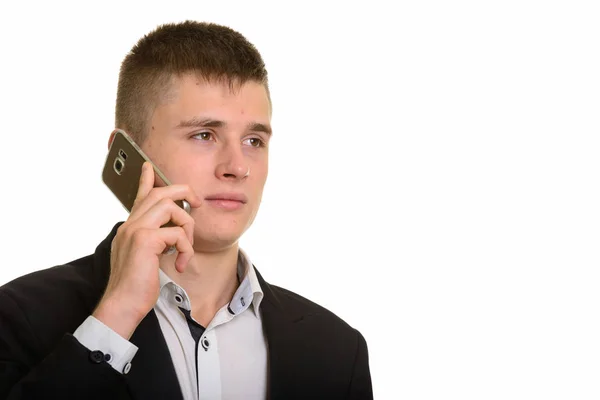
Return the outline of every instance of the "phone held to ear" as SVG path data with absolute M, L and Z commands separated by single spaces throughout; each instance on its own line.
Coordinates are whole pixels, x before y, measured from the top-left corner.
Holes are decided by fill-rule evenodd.
M 151 163 L 157 176 L 163 181 L 166 186 L 172 184 L 125 131 L 116 129 L 103 170 L 102 177 L 103 181 L 118 199 L 125 208 L 130 213 L 137 194 L 143 163 L 147 161 Z M 191 210 L 189 203 L 183 199 L 175 202 L 189 214 Z

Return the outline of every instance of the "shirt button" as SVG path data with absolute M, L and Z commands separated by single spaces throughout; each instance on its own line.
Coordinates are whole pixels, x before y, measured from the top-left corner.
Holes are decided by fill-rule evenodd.
M 89 357 L 92 362 L 97 364 L 101 363 L 104 359 L 104 353 L 98 350 L 96 350 L 91 352 L 90 353 Z
M 241 297 L 241 302 L 242 306 L 245 306 L 245 302 L 244 297 Z
M 110 362 L 112 358 L 110 354 L 106 354 L 104 355 L 104 359 L 106 362 Z
M 131 363 L 127 363 L 124 368 L 123 372 L 124 374 L 128 374 L 131 368 Z
M 181 297 L 178 293 L 176 296 L 175 294 L 175 301 L 179 304 L 183 302 L 183 300 L 182 295 Z
M 206 352 L 210 346 L 210 341 L 209 343 L 208 339 L 204 338 L 202 340 L 202 345 L 205 350 Z

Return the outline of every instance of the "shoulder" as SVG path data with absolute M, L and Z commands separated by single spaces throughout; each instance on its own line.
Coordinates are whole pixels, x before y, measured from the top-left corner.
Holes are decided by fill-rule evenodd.
M 321 315 L 327 318 L 340 323 L 346 324 L 344 321 L 331 311 L 317 303 L 295 292 L 280 286 L 269 284 L 270 287 L 273 292 L 278 295 L 279 299 L 285 303 L 285 304 L 305 313 L 312 315 Z
M 340 389 L 347 390 L 351 385 L 353 393 L 365 393 L 354 398 L 370 398 L 370 375 L 368 363 L 368 352 L 366 340 L 361 333 L 329 309 L 299 294 L 276 285 L 266 284 L 264 302 L 266 307 L 261 306 L 264 316 L 266 310 L 267 341 L 271 341 L 271 346 L 284 354 L 278 357 L 295 360 L 298 373 L 302 375 L 304 380 L 315 387 L 320 387 L 323 393 L 339 393 Z
M 361 341 L 362 335 L 353 327 L 335 313 L 327 308 L 297 293 L 285 288 L 276 285 L 268 284 L 268 285 L 274 296 L 281 304 L 287 314 L 298 320 L 302 320 L 307 323 L 314 325 L 315 329 L 319 331 L 326 336 L 332 335 L 338 338 L 345 338 L 356 344 L 356 341 Z
M 79 289 L 85 291 L 93 285 L 92 271 L 93 255 L 89 255 L 79 259 L 71 261 L 62 265 L 55 266 L 30 273 L 17 278 L 0 287 L 0 293 L 12 298 L 15 302 L 25 304 L 36 298 L 48 300 L 69 292 L 74 289 Z
M 76 308 L 81 306 L 94 307 L 93 301 L 104 291 L 110 272 L 110 246 L 117 229 L 121 223 L 117 223 L 113 228 L 110 234 L 98 245 L 93 253 L 65 263 L 24 275 L 0 287 L 0 298 L 9 298 L 23 307 L 40 307 L 41 310 L 49 308 L 64 307 L 63 311 Z
M 65 331 L 71 331 L 78 326 L 94 307 L 100 293 L 94 278 L 93 263 L 93 254 L 70 262 L 24 275 L 0 287 L 0 320 L 17 325 L 22 329 L 30 329 L 36 332 L 47 332 L 51 337 L 54 330 L 61 334 Z
M 325 324 L 329 327 L 333 327 L 347 334 L 356 335 L 358 332 L 345 321 L 333 312 L 321 305 L 295 292 L 280 286 L 268 283 L 254 265 L 255 272 L 264 295 L 263 301 L 271 304 L 274 310 L 280 310 L 288 318 L 295 320 L 315 320 Z

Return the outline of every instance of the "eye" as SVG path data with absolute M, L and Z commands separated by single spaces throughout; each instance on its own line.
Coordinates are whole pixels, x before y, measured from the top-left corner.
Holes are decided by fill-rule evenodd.
M 249 142 L 249 145 L 253 147 L 265 147 L 265 142 L 259 138 L 255 138 L 257 137 L 253 138 L 249 138 L 244 141 L 244 143 Z
M 210 140 L 211 136 L 212 138 L 212 133 L 207 131 L 203 131 L 205 132 L 200 132 L 192 136 L 193 138 L 198 139 L 202 141 L 205 141 Z

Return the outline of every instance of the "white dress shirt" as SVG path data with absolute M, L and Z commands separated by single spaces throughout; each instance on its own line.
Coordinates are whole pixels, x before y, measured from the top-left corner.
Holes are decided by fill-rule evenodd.
M 238 255 L 238 278 L 241 283 L 229 303 L 219 310 L 201 335 L 198 345 L 194 339 L 185 313 L 192 310 L 192 306 L 185 290 L 173 282 L 163 271 L 159 269 L 160 295 L 154 309 L 171 355 L 184 400 L 207 399 L 265 399 L 267 390 L 267 345 L 263 330 L 259 309 L 263 294 L 254 269 L 245 252 L 240 248 Z M 125 374 L 135 367 L 136 346 L 113 331 L 93 316 L 89 316 L 73 335 L 88 349 L 102 351 L 107 361 L 114 369 Z M 194 332 L 203 332 L 201 327 Z

